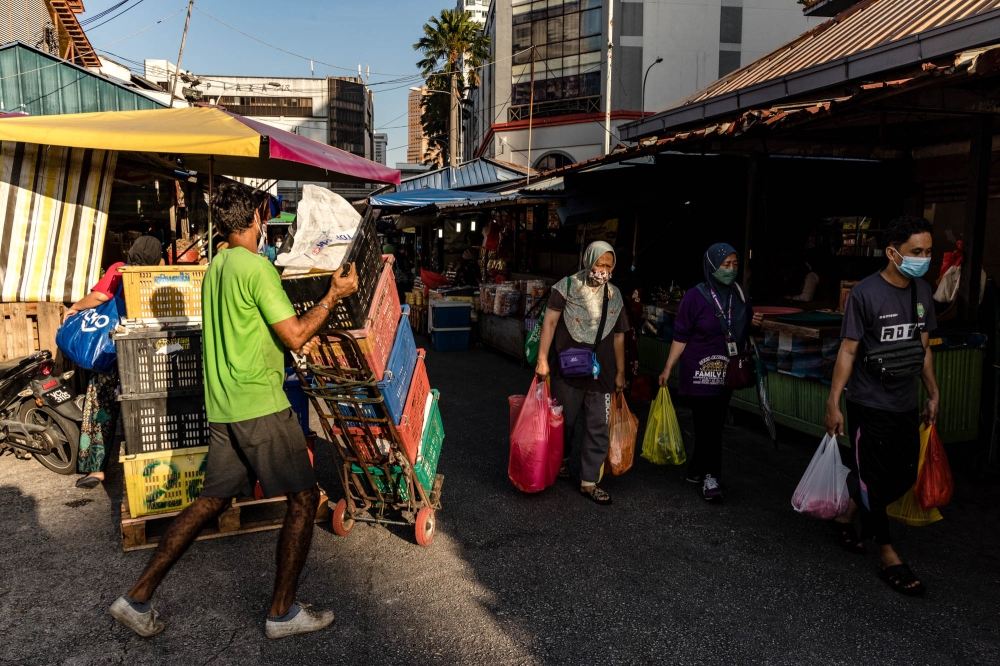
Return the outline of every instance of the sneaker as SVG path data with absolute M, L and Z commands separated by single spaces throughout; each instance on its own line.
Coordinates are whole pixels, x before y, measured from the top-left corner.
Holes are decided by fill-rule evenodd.
M 688 483 L 695 484 L 700 484 L 703 482 L 703 478 L 699 475 L 689 475 L 684 478 Z
M 270 639 L 278 639 L 299 634 L 309 633 L 321 630 L 333 623 L 335 618 L 332 611 L 319 610 L 308 604 L 294 602 L 300 607 L 300 611 L 293 619 L 283 622 L 274 621 L 267 619 L 265 627 L 265 634 Z
M 707 474 L 704 478 L 702 490 L 704 499 L 707 501 L 719 500 L 723 498 L 723 493 L 717 480 L 711 475 Z
M 116 600 L 109 609 L 109 613 L 121 624 L 142 637 L 147 638 L 155 636 L 163 631 L 165 627 L 165 623 L 159 619 L 156 611 L 151 609 L 145 613 L 141 613 L 135 610 L 123 596 Z

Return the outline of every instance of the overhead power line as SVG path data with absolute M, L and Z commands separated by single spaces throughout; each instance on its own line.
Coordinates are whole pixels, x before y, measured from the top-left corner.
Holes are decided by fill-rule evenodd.
M 91 30 L 93 30 L 103 26 L 124 14 L 132 9 L 133 9 L 143 2 L 145 0 L 139 0 L 128 7 L 127 7 L 117 14 L 114 15 L 95 26 L 86 26 Z

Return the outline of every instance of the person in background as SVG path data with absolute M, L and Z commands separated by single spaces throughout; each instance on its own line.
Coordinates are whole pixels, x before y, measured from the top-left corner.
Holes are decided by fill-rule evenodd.
M 801 292 L 797 295 L 791 297 L 791 301 L 807 302 L 811 302 L 816 299 L 817 290 L 821 281 L 821 277 L 817 270 L 817 254 L 815 250 L 812 250 L 806 254 L 804 262 L 807 272 L 803 282 Z
M 710 247 L 703 257 L 704 281 L 700 287 L 688 290 L 681 301 L 675 323 L 674 336 L 664 369 L 659 378 L 659 386 L 666 387 L 675 366 L 679 363 L 679 394 L 687 397 L 693 413 L 695 436 L 694 450 L 687 471 L 687 481 L 700 485 L 703 498 L 707 501 L 723 500 L 723 491 L 720 485 L 722 470 L 722 437 L 732 391 L 725 388 L 725 374 L 731 353 L 719 319 L 723 317 L 739 349 L 746 348 L 750 325 L 759 326 L 763 316 L 754 314 L 750 300 L 736 283 L 739 266 L 738 255 L 733 247 L 724 242 Z
M 95 372 L 89 377 L 83 408 L 83 421 L 81 425 L 78 461 L 78 472 L 85 474 L 76 481 L 77 488 L 93 489 L 104 481 L 109 449 L 113 442 L 119 414 L 119 405 L 116 393 L 119 380 L 117 370 L 112 376 Z M 66 310 L 65 318 L 107 302 L 116 297 L 122 282 L 118 269 L 126 264 L 119 262 L 111 265 L 89 294 Z M 159 240 L 152 236 L 146 235 L 138 238 L 132 245 L 127 255 L 127 265 L 135 266 L 155 266 L 163 264 L 163 251 Z
M 623 314 L 624 304 L 620 290 L 608 283 L 615 265 L 614 249 L 602 240 L 591 244 L 584 253 L 584 270 L 556 283 L 551 291 L 540 337 L 536 375 L 543 380 L 550 375 L 550 353 L 557 360 L 559 352 L 576 347 L 590 347 L 596 344 L 596 354 L 600 369 L 598 377 L 564 377 L 560 375 L 558 360 L 552 378 L 552 396 L 564 407 L 564 451 L 570 452 L 560 472 L 560 477 L 577 476 L 580 480 L 580 492 L 596 503 L 606 505 L 612 502 L 611 496 L 597 485 L 610 442 L 608 425 L 612 392 L 624 390 L 625 383 L 625 334 L 629 329 L 628 318 Z M 577 420 L 582 417 L 584 430 L 581 449 L 571 449 Z M 606 299 L 607 313 L 600 339 L 597 338 Z
M 310 549 L 315 515 L 320 497 L 303 432 L 283 390 L 285 349 L 309 353 L 318 341 L 313 339 L 339 300 L 357 291 L 357 272 L 349 265 L 332 276 L 327 294 L 301 317 L 297 317 L 273 266 L 257 253 L 264 228 L 254 219 L 254 196 L 244 187 L 236 183 L 219 186 L 210 202 L 214 218 L 230 244 L 214 258 L 202 282 L 204 396 L 211 437 L 201 495 L 172 521 L 137 583 L 113 603 L 108 612 L 120 623 L 144 638 L 154 636 L 165 628 L 150 604 L 152 594 L 205 525 L 230 507 L 232 497 L 251 496 L 258 480 L 266 497 L 286 496 L 286 514 L 277 542 L 277 570 L 270 610 L 265 625 L 265 636 L 275 639 L 322 629 L 334 622 L 334 614 L 295 601 L 298 579 Z
M 276 247 L 265 240 L 262 257 L 263 256 L 268 259 L 271 264 L 275 263 L 277 255 Z
M 466 249 L 463 253 L 462 259 L 456 271 L 455 281 L 457 286 L 478 286 L 481 282 L 482 273 L 478 262 L 474 253 L 471 249 Z
M 283 243 L 283 236 L 279 234 L 276 237 L 274 245 L 276 253 L 280 253 Z
M 826 410 L 825 423 L 828 433 L 842 435 L 846 431 L 839 401 L 846 388 L 849 439 L 853 448 L 848 486 L 853 498 L 848 513 L 832 523 L 844 548 L 864 554 L 864 539 L 872 539 L 879 550 L 882 577 L 894 590 L 913 597 L 922 594 L 926 588 L 897 554 L 892 543 L 886 508 L 907 493 L 916 483 L 920 445 L 920 421 L 933 425 L 938 415 L 939 397 L 928 333 L 936 328 L 931 286 L 921 279 L 930 265 L 932 250 L 932 225 L 926 219 L 905 216 L 891 221 L 884 234 L 886 268 L 854 285 L 846 302 L 839 349 Z M 928 396 L 923 412 L 919 413 L 917 375 L 889 380 L 869 372 L 864 359 L 867 353 L 880 347 L 908 342 Z M 860 512 L 862 530 L 860 540 L 854 530 L 853 519 Z

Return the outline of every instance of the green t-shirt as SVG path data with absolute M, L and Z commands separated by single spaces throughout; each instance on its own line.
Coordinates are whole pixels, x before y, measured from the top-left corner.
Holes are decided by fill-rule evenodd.
M 283 389 L 284 375 L 283 357 L 284 347 L 270 325 L 295 316 L 295 312 L 280 284 L 280 278 L 276 270 L 266 258 L 239 247 L 221 250 L 214 258 L 202 282 L 203 346 L 205 397 L 208 422 L 230 423 L 248 420 L 282 411 L 290 406 Z

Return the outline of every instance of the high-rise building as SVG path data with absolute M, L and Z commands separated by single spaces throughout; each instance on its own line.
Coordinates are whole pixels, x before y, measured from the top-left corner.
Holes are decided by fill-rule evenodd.
M 470 15 L 471 19 L 481 25 L 485 24 L 488 11 L 490 4 L 490 0 L 457 0 L 457 11 L 463 11 Z
M 496 65 L 482 69 L 482 84 L 474 96 L 474 110 L 469 131 L 471 153 L 538 168 L 551 168 L 603 155 L 606 136 L 610 133 L 610 148 L 619 143 L 617 127 L 640 117 L 643 111 L 657 111 L 676 103 L 714 80 L 767 53 L 821 21 L 803 16 L 801 6 L 787 0 L 549 0 L 545 3 L 529 0 L 493 0 L 483 29 L 491 39 L 491 58 Z M 614 14 L 610 129 L 605 127 L 609 12 L 613 1 Z M 649 74 L 643 101 L 643 78 L 648 69 Z M 529 117 L 533 126 L 529 145 Z
M 386 166 L 388 134 L 384 133 L 374 133 L 374 154 L 373 161 Z
M 428 146 L 428 142 L 421 121 L 422 108 L 421 103 L 426 93 L 426 86 L 410 90 L 408 98 L 408 136 L 407 163 L 416 164 L 423 164 Z
M 371 160 L 375 159 L 374 107 L 373 94 L 360 77 L 291 78 L 188 74 L 182 71 L 182 78 L 186 79 L 185 93 L 200 95 L 201 101 L 222 106 L 231 111 Z M 287 211 L 294 212 L 301 194 L 302 182 L 280 180 L 272 189 L 274 194 L 283 194 Z M 318 183 L 332 189 L 350 200 L 362 198 L 374 188 L 362 183 Z M 168 73 L 173 74 L 173 65 L 164 61 L 147 61 L 146 77 L 153 81 L 165 81 Z

